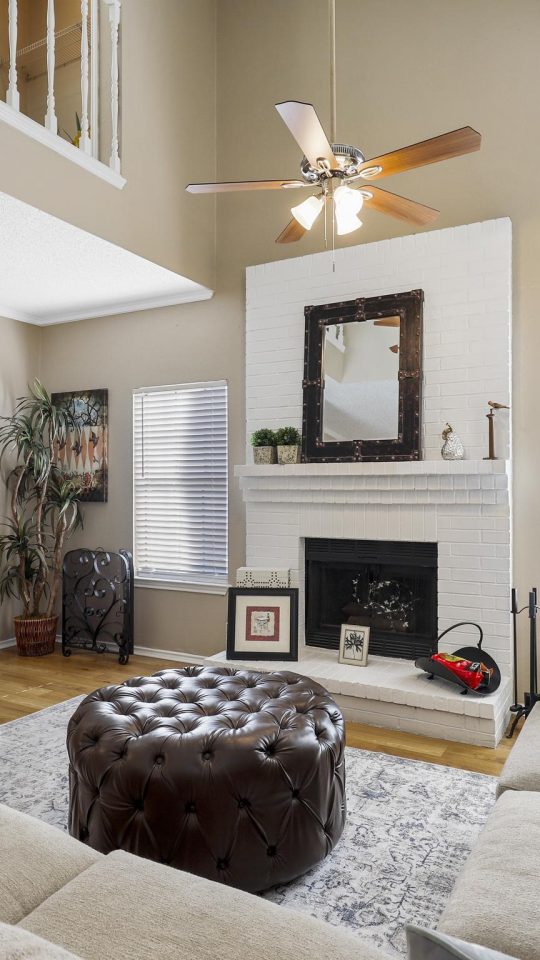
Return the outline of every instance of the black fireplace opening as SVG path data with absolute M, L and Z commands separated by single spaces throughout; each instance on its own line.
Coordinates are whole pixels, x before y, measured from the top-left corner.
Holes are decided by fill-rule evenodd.
M 438 552 L 436 543 L 305 538 L 306 607 L 306 645 L 338 650 L 342 623 L 357 623 L 370 627 L 369 650 L 371 654 L 398 658 L 413 659 L 432 652 L 437 634 L 437 572 Z

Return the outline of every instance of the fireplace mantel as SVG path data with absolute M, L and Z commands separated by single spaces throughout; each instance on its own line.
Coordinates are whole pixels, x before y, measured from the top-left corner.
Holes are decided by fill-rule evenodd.
M 307 463 L 283 465 L 235 465 L 235 476 L 239 478 L 274 478 L 293 477 L 297 478 L 322 477 L 362 477 L 385 476 L 490 476 L 510 473 L 510 460 L 472 460 L 450 461 L 441 459 L 400 462 L 326 463 Z
M 285 465 L 252 465 L 235 467 L 235 474 L 239 481 L 244 500 L 271 503 L 279 502 L 349 504 L 426 505 L 508 505 L 510 494 L 510 463 L 502 460 L 487 461 L 470 460 L 451 462 L 442 460 L 409 462 L 305 464 Z

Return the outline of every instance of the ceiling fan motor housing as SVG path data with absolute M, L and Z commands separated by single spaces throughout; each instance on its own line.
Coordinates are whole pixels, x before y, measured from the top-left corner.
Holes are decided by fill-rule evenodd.
M 301 175 L 307 183 L 315 184 L 334 177 L 345 179 L 358 173 L 360 167 L 365 161 L 365 157 L 361 150 L 351 145 L 337 143 L 331 145 L 334 156 L 338 159 L 339 166 L 333 170 L 321 163 L 319 168 L 312 166 L 304 155 L 301 164 Z

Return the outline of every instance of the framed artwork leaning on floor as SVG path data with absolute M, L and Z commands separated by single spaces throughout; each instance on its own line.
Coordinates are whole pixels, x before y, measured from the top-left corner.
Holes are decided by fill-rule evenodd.
M 230 588 L 228 598 L 227 652 L 227 659 L 273 660 L 298 661 L 298 590 L 294 588 Z

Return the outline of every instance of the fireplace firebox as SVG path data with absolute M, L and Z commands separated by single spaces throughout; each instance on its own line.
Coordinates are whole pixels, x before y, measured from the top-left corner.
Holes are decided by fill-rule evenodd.
M 370 626 L 370 653 L 384 656 L 411 659 L 431 653 L 437 634 L 437 543 L 305 538 L 306 595 L 306 645 L 338 650 L 341 624 L 348 622 Z

